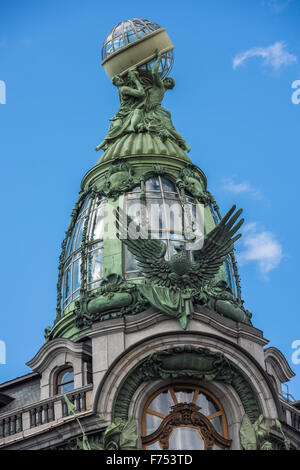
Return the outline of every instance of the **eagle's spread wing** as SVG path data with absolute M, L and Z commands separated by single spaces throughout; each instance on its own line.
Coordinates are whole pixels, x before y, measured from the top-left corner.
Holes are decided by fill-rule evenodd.
M 172 272 L 170 268 L 169 262 L 164 259 L 165 254 L 168 246 L 161 240 L 148 238 L 148 233 L 144 229 L 139 227 L 120 207 L 115 212 L 116 218 L 117 236 L 128 248 L 135 257 L 139 268 L 145 276 L 147 278 L 162 286 L 170 287 L 172 283 L 168 275 Z
M 225 260 L 227 255 L 232 252 L 234 242 L 240 238 L 242 234 L 235 235 L 245 220 L 241 219 L 238 223 L 237 220 L 243 211 L 240 209 L 233 215 L 236 208 L 235 204 L 228 212 L 217 226 L 205 236 L 203 246 L 201 250 L 196 250 L 193 252 L 194 256 L 194 260 L 190 274 L 193 285 L 199 287 L 213 278 L 217 273 L 220 267 Z

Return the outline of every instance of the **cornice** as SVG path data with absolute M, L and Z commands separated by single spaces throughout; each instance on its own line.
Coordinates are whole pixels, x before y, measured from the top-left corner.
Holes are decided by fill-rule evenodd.
M 91 348 L 89 345 L 82 343 L 76 343 L 64 338 L 58 338 L 45 343 L 42 347 L 34 357 L 33 359 L 26 363 L 31 369 L 40 373 L 50 364 L 54 357 L 61 352 L 66 353 L 71 353 L 75 357 L 80 357 L 84 354 L 91 356 Z
M 225 336 L 236 340 L 242 338 L 252 341 L 261 346 L 265 346 L 269 342 L 263 336 L 262 331 L 244 323 L 240 323 L 224 317 L 200 305 L 196 305 L 193 319 L 196 322 L 207 324 L 219 333 Z M 98 336 L 103 336 L 119 332 L 123 332 L 127 334 L 147 329 L 152 326 L 158 323 L 169 322 L 175 322 L 153 307 L 133 316 L 117 318 L 95 323 L 93 325 L 92 331 L 83 336 L 91 337 Z M 200 330 L 195 330 L 194 324 L 191 322 L 186 331 L 192 333 Z M 167 333 L 167 325 L 166 329 L 162 329 L 162 333 Z
M 286 359 L 279 349 L 274 347 L 270 347 L 265 349 L 265 359 L 266 363 L 270 363 L 274 368 L 279 379 L 281 383 L 285 383 L 295 376 L 295 374 L 289 365 Z

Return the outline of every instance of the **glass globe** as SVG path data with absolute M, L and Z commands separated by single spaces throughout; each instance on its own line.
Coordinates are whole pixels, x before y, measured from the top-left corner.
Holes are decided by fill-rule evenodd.
M 104 41 L 102 49 L 102 60 L 106 59 L 115 52 L 119 50 L 161 28 L 158 24 L 146 19 L 135 18 L 120 23 L 113 28 Z M 172 67 L 174 58 L 173 49 L 163 54 L 160 66 L 159 73 L 162 79 L 163 78 L 168 75 Z M 150 71 L 155 60 L 154 59 L 139 67 L 139 69 Z

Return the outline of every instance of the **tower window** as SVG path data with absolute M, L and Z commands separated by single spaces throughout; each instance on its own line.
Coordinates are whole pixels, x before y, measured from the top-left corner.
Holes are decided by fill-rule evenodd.
M 144 409 L 142 423 L 142 441 L 144 449 L 153 450 L 225 450 L 230 448 L 231 441 L 228 440 L 228 435 L 226 418 L 225 413 L 220 402 L 209 392 L 196 385 L 171 385 L 163 388 L 158 391 L 148 400 Z
M 125 203 L 125 212 L 138 224 L 142 223 L 143 216 L 147 218 L 151 232 L 151 236 L 162 240 L 167 246 L 166 259 L 169 259 L 175 252 L 175 246 L 186 243 L 185 230 L 185 223 L 187 220 L 183 208 L 183 202 L 180 194 L 174 183 L 165 177 L 158 176 L 154 176 L 145 181 L 145 195 L 146 199 L 145 203 L 141 203 L 141 187 L 137 186 L 133 190 L 126 194 Z M 142 273 L 138 269 L 136 260 L 125 245 L 123 245 L 124 255 L 124 269 L 126 279 L 132 279 L 142 277 Z M 200 221 L 201 219 L 198 215 L 196 202 L 192 197 L 187 197 L 187 202 L 192 212 L 193 221 Z
M 70 237 L 67 243 L 67 246 L 63 271 L 62 290 L 62 311 L 73 300 L 79 296 L 82 282 L 81 274 L 82 268 L 82 246 L 84 230 L 86 226 L 86 243 L 84 247 L 85 252 L 87 276 L 85 288 L 89 290 L 99 287 L 102 277 L 102 252 L 104 225 L 104 213 L 106 200 L 99 194 L 93 202 L 88 198 L 83 202 Z M 90 203 L 92 206 L 89 213 L 89 207 Z M 89 221 L 85 220 L 89 214 Z

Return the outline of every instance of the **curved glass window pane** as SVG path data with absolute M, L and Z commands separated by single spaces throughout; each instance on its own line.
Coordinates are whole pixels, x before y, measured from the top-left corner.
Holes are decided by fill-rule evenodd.
M 81 270 L 80 272 L 81 259 L 79 258 L 74 262 L 73 269 L 73 290 L 75 291 L 80 288 L 81 280 Z
M 162 450 L 160 446 L 158 441 L 155 441 L 154 443 L 147 446 L 147 449 L 150 450 L 160 450 L 160 451 Z
M 125 244 L 124 250 L 125 260 L 125 270 L 128 275 L 127 277 L 130 278 L 134 278 L 143 276 L 139 270 L 136 259 L 132 253 L 129 250 Z
M 135 223 L 135 224 L 140 225 L 142 220 L 143 211 L 145 211 L 145 206 L 140 200 L 135 198 L 136 199 L 131 199 L 127 201 L 127 213 Z
M 163 418 L 161 418 L 155 415 L 148 413 L 146 415 L 146 429 L 147 435 L 152 434 L 160 425 L 163 420 Z
M 211 422 L 216 430 L 220 435 L 223 435 L 222 422 L 222 421 L 221 417 L 217 417 L 213 419 L 212 418 Z
M 64 270 L 62 286 L 62 304 L 63 308 L 76 297 L 78 296 L 79 291 L 81 284 L 81 256 L 80 252 L 77 252 L 68 259 L 68 262 Z
M 159 178 L 154 176 L 150 178 L 146 181 L 145 188 L 146 186 L 146 191 L 161 191 L 159 182 Z
M 169 439 L 169 450 L 204 450 L 204 442 L 198 430 L 194 428 L 190 427 L 179 427 L 174 429 Z
M 143 415 L 143 430 L 142 442 L 150 441 L 154 432 L 156 441 L 150 445 L 145 443 L 143 448 L 150 449 L 153 444 L 153 449 L 156 449 L 156 442 L 167 444 L 166 437 L 169 441 L 169 450 L 204 450 L 204 448 L 209 448 L 213 445 L 217 451 L 217 443 L 222 446 L 221 440 L 216 436 L 212 444 L 207 434 L 201 434 L 201 421 L 204 421 L 204 415 L 209 421 L 210 430 L 213 426 L 219 436 L 223 436 L 227 441 L 221 449 L 230 449 L 230 442 L 228 438 L 225 413 L 220 403 L 216 400 L 207 392 L 198 386 L 179 384 L 177 385 L 170 385 L 159 390 L 146 404 Z M 198 414 L 199 424 L 187 413 L 185 412 L 188 408 Z M 178 419 L 177 413 L 182 413 L 182 418 Z M 198 411 L 196 406 L 200 407 Z
M 74 384 L 72 381 L 71 383 L 65 384 L 60 386 L 59 389 L 60 390 L 59 393 L 66 393 L 74 389 Z
M 169 199 L 165 199 L 165 209 L 166 213 L 165 217 L 167 222 L 166 225 L 169 231 L 175 233 L 173 232 L 180 233 L 180 234 L 184 233 L 184 224 L 183 226 L 184 218 L 183 209 L 181 204 L 180 203 L 180 202 Z
M 89 245 L 88 264 L 88 289 L 92 284 L 92 287 L 95 281 L 99 281 L 102 277 L 102 243 L 96 243 L 90 246 Z
M 103 203 L 97 207 L 93 212 L 91 220 L 91 227 L 90 231 L 89 238 L 92 241 L 100 239 L 103 239 L 104 231 L 104 224 L 105 208 L 105 204 Z
M 82 236 L 85 219 L 86 218 L 81 218 L 79 223 L 76 235 L 76 240 L 74 248 L 74 252 L 75 251 L 80 247 L 82 240 Z
M 80 210 L 69 241 L 66 252 L 65 258 L 66 258 L 79 248 L 82 240 L 82 233 L 85 220 L 87 215 L 89 203 L 90 203 L 90 198 L 87 198 L 82 204 L 81 208 Z
M 148 221 L 149 236 L 163 240 L 167 244 L 167 248 L 165 258 L 168 259 L 175 253 L 175 246 L 181 243 L 185 243 L 189 240 L 185 238 L 189 232 L 184 230 L 186 225 L 186 217 L 180 194 L 173 182 L 165 177 L 157 176 L 151 176 L 145 183 L 145 193 L 146 201 L 144 203 L 139 200 L 140 194 L 140 187 L 136 187 L 125 196 L 125 207 L 127 212 L 132 218 L 136 224 L 140 224 L 143 219 Z M 124 269 L 126 278 L 141 277 L 141 275 L 132 274 L 133 272 L 138 273 L 139 271 L 134 257 L 124 245 Z M 190 198 L 191 214 L 192 219 L 195 218 L 196 224 L 199 218 L 195 217 L 197 210 L 194 199 Z
M 203 393 L 199 393 L 198 398 L 197 396 L 196 405 L 200 407 L 200 411 L 203 415 L 208 416 L 213 414 L 219 411 L 219 409 L 216 404 L 209 396 Z
M 87 248 L 85 248 L 87 257 L 87 283 L 84 287 L 90 290 L 99 287 L 102 277 L 102 243 L 104 232 L 104 226 L 105 208 L 106 200 L 102 195 L 98 195 L 93 202 L 89 217 L 89 221 L 86 220 L 91 199 L 89 197 L 83 202 L 67 246 L 66 255 L 66 260 L 63 272 L 62 289 L 62 310 L 73 300 L 80 295 L 81 281 L 81 264 L 82 238 L 85 225 L 87 228 Z
M 64 383 L 69 382 L 73 380 L 74 380 L 74 373 L 73 371 L 70 371 L 66 372 L 62 375 L 61 380 L 61 384 L 66 384 Z
M 174 406 L 174 401 L 171 394 L 169 390 L 166 390 L 161 393 L 152 400 L 148 407 L 150 409 L 158 412 L 164 415 L 168 415 L 169 414 L 171 410 L 171 406 Z
M 161 178 L 163 190 L 166 191 L 175 192 L 173 193 L 177 192 L 174 183 L 169 180 L 165 178 Z
M 149 216 L 149 221 L 151 229 L 151 230 L 156 231 L 160 231 L 163 229 L 167 229 L 165 213 L 164 209 L 163 200 L 160 198 L 150 201 L 148 200 L 146 205 L 147 209 L 147 213 Z
M 195 391 L 193 390 L 195 389 L 176 388 L 174 388 L 175 394 L 179 403 L 184 403 L 184 402 L 188 403 L 192 403 Z
M 102 59 L 108 56 L 114 51 L 119 49 L 123 46 L 141 37 L 146 35 L 159 28 L 157 24 L 152 22 L 148 20 L 140 19 L 131 19 L 133 20 L 128 20 L 121 23 L 116 26 L 112 30 L 107 36 L 103 44 L 102 51 Z M 108 51 L 107 44 L 111 42 L 113 40 L 113 48 L 111 52 Z M 119 40 L 122 39 L 122 42 Z
M 63 371 L 59 374 L 57 382 L 57 393 L 65 393 L 70 391 L 74 389 L 74 371 L 71 369 L 66 370 L 68 371 Z

